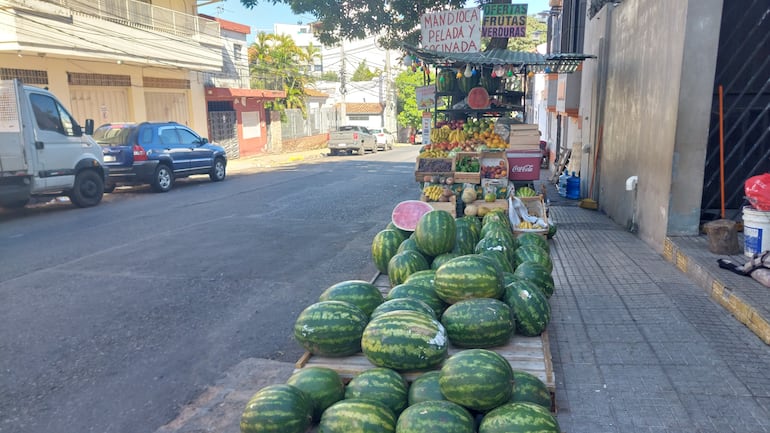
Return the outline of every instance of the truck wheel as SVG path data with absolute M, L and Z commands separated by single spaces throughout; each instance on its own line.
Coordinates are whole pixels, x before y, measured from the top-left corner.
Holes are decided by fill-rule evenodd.
M 224 180 L 226 175 L 226 166 L 225 162 L 223 158 L 216 158 L 213 166 L 209 175 L 211 181 L 216 182 Z
M 174 179 L 174 174 L 168 166 L 164 164 L 159 164 L 156 168 L 151 186 L 155 192 L 167 192 L 173 187 Z
M 104 191 L 104 185 L 102 177 L 93 170 L 82 170 L 76 175 L 73 188 L 69 195 L 70 200 L 75 206 L 83 208 L 97 205 L 102 199 Z
M 378 152 L 378 147 L 376 143 L 375 143 L 372 149 L 372 153 L 374 154 Z

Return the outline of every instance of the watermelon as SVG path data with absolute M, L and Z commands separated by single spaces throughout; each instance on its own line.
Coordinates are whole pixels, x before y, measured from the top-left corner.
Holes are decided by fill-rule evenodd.
M 439 255 L 434 258 L 431 264 L 431 269 L 434 270 L 438 269 L 438 267 L 447 261 L 460 256 L 461 254 L 453 252 L 445 253 Z
M 338 373 L 330 368 L 320 367 L 306 367 L 297 371 L 287 380 L 287 384 L 296 387 L 305 393 L 311 400 L 313 404 L 313 421 L 317 422 L 320 418 L 323 411 L 336 402 L 342 400 L 345 396 L 345 385 Z
M 517 188 L 515 191 L 515 196 L 518 197 L 533 197 L 537 195 L 536 191 L 532 188 L 528 186 L 524 186 L 524 187 Z
M 334 284 L 326 289 L 319 297 L 319 301 L 325 301 L 332 300 L 348 302 L 358 307 L 368 316 L 379 305 L 384 301 L 382 294 L 378 288 L 372 284 L 368 282 L 360 280 L 349 280 Z
M 382 314 L 370 321 L 363 333 L 361 340 L 362 351 L 368 360 L 376 366 L 389 368 L 401 371 L 429 369 L 438 366 L 446 358 L 448 348 L 446 332 L 440 322 L 426 314 L 413 311 L 400 310 Z
M 456 234 L 454 247 L 452 251 L 459 255 L 473 254 L 475 246 L 478 242 L 478 235 L 474 233 L 470 225 L 466 223 L 466 224 L 456 226 Z
M 447 305 L 442 299 L 438 297 L 433 286 L 428 286 L 417 283 L 407 282 L 393 287 L 389 292 L 386 297 L 387 300 L 402 298 L 410 298 L 422 301 L 428 305 L 434 312 L 435 316 L 439 316 L 446 309 Z
M 240 420 L 240 433 L 305 433 L 312 424 L 313 402 L 304 392 L 293 386 L 284 384 L 266 386 L 253 395 L 246 405 Z
M 536 233 L 530 232 L 524 232 L 519 234 L 517 238 L 519 245 L 534 245 L 539 247 L 548 252 L 550 252 L 550 247 L 546 239 L 540 235 Z
M 405 379 L 397 372 L 388 368 L 381 368 L 377 367 L 364 371 L 353 378 L 349 383 L 345 391 L 345 399 L 359 399 L 374 400 L 383 403 L 397 416 L 407 407 L 408 395 L 408 385 Z
M 541 334 L 546 328 L 550 320 L 551 310 L 547 299 L 544 293 L 530 281 L 523 279 L 518 279 L 505 287 L 506 292 L 503 300 L 512 308 L 516 323 L 516 333 L 525 336 L 536 336 Z
M 400 253 L 404 251 L 409 250 L 417 252 L 420 252 L 418 248 L 415 240 L 414 237 L 409 237 L 405 239 L 404 239 L 398 247 L 396 251 L 396 253 Z
M 406 250 L 393 256 L 389 262 L 388 267 L 388 274 L 391 286 L 392 287 L 404 282 L 409 275 L 421 270 L 428 270 L 430 267 L 424 256 L 417 252 L 409 250 Z
M 400 233 L 405 240 L 407 238 L 413 233 L 410 231 L 403 230 L 397 227 L 396 226 L 391 220 L 386 226 L 385 229 L 394 230 L 395 230 Z
M 482 227 L 485 226 L 491 222 L 496 222 L 501 223 L 505 225 L 510 229 L 510 222 L 505 211 L 498 208 L 490 210 L 487 214 L 483 216 L 482 221 Z
M 553 265 L 548 252 L 539 247 L 529 244 L 531 245 L 522 245 L 514 251 L 514 256 L 515 266 L 518 267 L 521 263 L 529 261 L 539 263 L 544 266 L 545 266 L 549 273 L 551 273 L 553 269 Z
M 405 282 L 411 284 L 418 285 L 427 288 L 432 289 L 434 285 L 435 275 L 435 270 L 431 269 L 424 270 L 418 271 L 408 276 Z
M 401 233 L 395 230 L 386 229 L 379 232 L 374 236 L 371 247 L 371 252 L 372 258 L 377 269 L 382 273 L 387 273 L 387 265 L 391 257 L 396 254 L 399 247 L 405 238 Z
M 475 254 L 480 254 L 486 250 L 493 250 L 502 252 L 510 263 L 513 264 L 515 260 L 515 251 L 514 247 L 494 237 L 486 237 L 479 240 L 474 250 Z
M 502 220 L 496 219 L 498 220 L 490 220 L 485 224 L 483 225 L 480 233 L 480 237 L 485 237 L 489 232 L 497 230 L 501 230 L 510 233 L 512 237 L 513 235 L 509 224 Z
M 486 349 L 468 349 L 456 353 L 446 360 L 440 371 L 439 383 L 442 394 L 449 400 L 472 410 L 487 411 L 508 402 L 512 393 L 513 381 L 513 371 L 508 361 L 497 353 Z
M 503 272 L 503 278 L 504 286 L 506 286 L 512 282 L 520 278 L 518 277 L 517 277 L 512 273 L 507 272 Z
M 418 403 L 406 409 L 397 420 L 396 431 L 399 433 L 425 433 L 430 432 L 453 433 L 475 433 L 475 425 L 474 420 L 470 413 L 463 407 L 449 401 L 441 400 L 437 401 L 426 401 Z
M 449 306 L 442 316 L 441 321 L 445 328 L 449 339 L 455 346 L 469 348 L 482 348 L 498 346 L 508 343 L 515 330 L 515 323 L 511 308 L 503 302 L 495 299 L 482 298 L 461 301 Z
M 427 213 L 420 218 L 414 232 L 417 245 L 420 251 L 429 256 L 434 257 L 440 254 L 452 251 L 455 242 L 456 232 L 455 219 L 449 212 L 442 210 L 434 210 Z
M 385 301 L 376 308 L 375 309 L 370 316 L 370 320 L 381 314 L 392 311 L 405 310 L 418 311 L 429 315 L 434 318 L 436 318 L 435 312 L 428 304 L 421 300 L 414 298 L 404 297 L 406 298 L 397 298 Z
M 470 226 L 477 238 L 481 238 L 480 232 L 483 227 L 482 220 L 475 216 L 464 216 L 457 219 L 462 220 L 467 222 Z
M 523 262 L 515 269 L 514 274 L 516 277 L 526 279 L 532 282 L 543 291 L 547 298 L 551 297 L 554 291 L 555 287 L 554 281 L 552 276 L 545 266 L 535 262 Z
M 428 212 L 433 211 L 433 207 L 428 203 L 417 200 L 406 200 L 397 204 L 393 210 L 391 216 L 393 224 L 398 228 L 405 231 L 414 231 L 421 217 Z
M 557 231 L 557 227 L 556 225 L 553 221 L 549 221 L 547 236 L 547 239 L 552 239 L 555 235 Z
M 503 405 L 491 411 L 485 415 L 478 429 L 478 433 L 560 433 L 561 430 L 555 417 L 545 408 L 537 404 L 525 402 L 516 402 Z
M 513 393 L 510 402 L 528 402 L 540 405 L 550 410 L 552 403 L 551 396 L 546 384 L 542 382 L 539 378 L 527 372 L 519 370 L 514 370 L 514 380 Z
M 345 399 L 334 404 L 323 413 L 318 428 L 318 433 L 395 433 L 395 429 L 397 417 L 387 406 L 382 403 L 373 400 L 351 399 Z
M 466 102 L 470 108 L 475 109 L 483 109 L 489 107 L 490 103 L 489 93 L 487 91 L 484 87 L 474 87 L 469 90 L 466 98 Z
M 412 381 L 411 385 L 408 392 L 408 405 L 411 406 L 417 403 L 426 401 L 445 400 L 444 396 L 441 393 L 439 383 L 440 371 L 431 371 L 422 374 Z
M 480 252 L 482 256 L 489 258 L 494 261 L 498 269 L 502 273 L 513 273 L 514 271 L 513 267 L 511 263 L 506 256 L 504 252 L 497 250 L 488 249 Z
M 436 294 L 447 303 L 452 304 L 464 299 L 477 298 L 500 298 L 504 292 L 502 274 L 491 259 L 477 254 L 456 257 L 442 265 L 436 272 L 434 285 Z
M 344 301 L 322 301 L 309 306 L 302 311 L 295 322 L 294 331 L 295 339 L 308 351 L 313 354 L 327 356 L 338 357 L 351 355 L 360 351 L 360 339 L 368 320 L 368 316 L 356 306 Z

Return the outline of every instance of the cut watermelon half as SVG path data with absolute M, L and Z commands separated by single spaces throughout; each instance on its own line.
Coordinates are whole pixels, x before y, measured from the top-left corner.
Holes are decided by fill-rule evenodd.
M 392 213 L 392 221 L 394 225 L 400 229 L 408 231 L 413 231 L 421 217 L 428 212 L 432 211 L 433 207 L 429 204 L 425 202 L 417 200 L 407 200 L 401 202 L 396 205 Z
M 468 106 L 473 109 L 483 109 L 489 107 L 490 101 L 488 92 L 482 87 L 475 87 L 468 92 L 467 99 Z

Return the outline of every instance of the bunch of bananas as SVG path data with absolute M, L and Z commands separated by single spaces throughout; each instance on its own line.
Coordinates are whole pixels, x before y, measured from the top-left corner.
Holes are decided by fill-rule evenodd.
M 429 150 L 425 150 L 419 154 L 420 159 L 421 158 L 444 158 L 448 157 L 448 153 L 446 150 L 436 149 L 427 149 Z
M 467 137 L 464 131 L 460 129 L 455 129 L 457 130 L 451 130 L 451 131 L 448 136 L 448 141 L 452 143 L 463 143 L 466 141 Z
M 540 226 L 542 225 L 536 223 L 532 223 L 528 221 L 522 221 L 518 224 L 518 228 L 523 229 L 543 229 L 546 227 Z
M 438 143 L 451 141 L 449 138 L 452 131 L 449 126 L 445 125 L 439 128 L 435 128 L 431 129 L 430 135 L 431 143 Z
M 441 197 L 443 193 L 443 187 L 439 185 L 428 185 L 423 188 L 423 194 L 429 199 L 433 201 L 438 201 Z

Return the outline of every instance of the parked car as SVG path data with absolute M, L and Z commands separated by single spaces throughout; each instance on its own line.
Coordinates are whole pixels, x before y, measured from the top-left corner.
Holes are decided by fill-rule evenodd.
M 369 131 L 375 136 L 378 148 L 378 149 L 386 151 L 387 150 L 391 150 L 395 141 L 395 135 L 384 128 L 370 128 Z
M 419 145 L 422 144 L 422 134 L 422 130 L 419 130 L 415 132 L 414 143 L 415 145 Z
M 367 150 L 376 153 L 378 149 L 375 136 L 365 127 L 354 125 L 346 125 L 340 127 L 335 131 L 329 132 L 328 145 L 331 155 L 337 155 L 341 153 L 351 153 L 355 151 L 358 155 L 363 155 Z
M 227 162 L 225 150 L 221 147 L 211 143 L 184 125 L 174 122 L 145 122 L 141 123 L 113 123 L 100 126 L 94 133 L 93 137 L 102 147 L 105 164 L 109 167 L 109 177 L 104 191 L 110 192 L 118 185 L 149 184 L 156 192 L 167 192 L 172 188 L 176 179 L 199 174 L 208 174 L 211 180 L 217 182 L 225 179 Z

